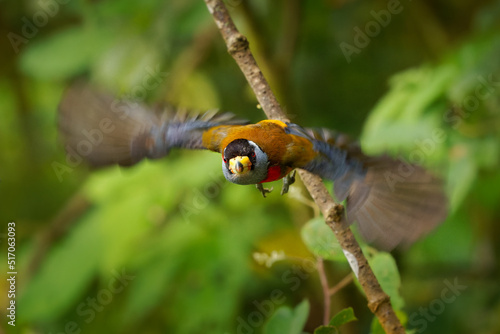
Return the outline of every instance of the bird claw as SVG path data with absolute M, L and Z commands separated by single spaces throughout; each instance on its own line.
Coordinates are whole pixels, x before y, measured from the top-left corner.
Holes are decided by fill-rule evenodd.
M 294 169 L 293 171 L 286 175 L 283 179 L 283 184 L 281 192 L 281 195 L 288 193 L 290 185 L 292 185 L 295 181 L 295 176 L 296 172 Z
M 273 187 L 269 188 L 271 189 L 266 188 L 265 189 L 261 183 L 257 184 L 256 183 L 256 188 L 261 192 L 264 198 L 266 198 L 266 194 L 271 192 L 273 189 Z

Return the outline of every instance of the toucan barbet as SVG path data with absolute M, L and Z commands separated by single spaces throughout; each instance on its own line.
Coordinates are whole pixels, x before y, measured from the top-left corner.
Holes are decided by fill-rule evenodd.
M 232 183 L 244 185 L 254 184 L 258 185 L 283 178 L 298 167 L 334 182 L 334 194 L 338 201 L 346 201 L 346 220 L 348 224 L 356 222 L 363 237 L 380 248 L 388 250 L 413 243 L 416 239 L 429 232 L 445 219 L 447 212 L 447 201 L 441 180 L 422 167 L 386 155 L 370 156 L 363 154 L 358 143 L 349 140 L 347 136 L 324 129 L 315 130 L 303 128 L 298 125 L 277 120 L 264 120 L 254 124 L 234 118 L 233 114 L 212 112 L 195 115 L 180 112 L 172 113 L 164 110 L 160 112 L 136 102 L 124 101 L 96 90 L 83 83 L 78 83 L 71 86 L 65 93 L 59 106 L 59 129 L 67 151 L 77 152 L 93 167 L 112 165 L 130 166 L 145 158 L 154 159 L 166 156 L 172 148 L 197 149 L 207 149 L 222 154 L 222 170 L 226 179 Z M 89 139 L 92 135 L 96 144 L 89 147 Z

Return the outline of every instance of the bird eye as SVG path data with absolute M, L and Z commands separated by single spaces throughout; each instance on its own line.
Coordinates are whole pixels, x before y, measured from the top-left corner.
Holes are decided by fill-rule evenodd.
M 224 163 L 227 163 L 227 159 L 225 158 L 223 158 Z
M 253 157 L 257 157 L 256 156 L 255 152 L 251 152 L 250 157 L 255 158 Z

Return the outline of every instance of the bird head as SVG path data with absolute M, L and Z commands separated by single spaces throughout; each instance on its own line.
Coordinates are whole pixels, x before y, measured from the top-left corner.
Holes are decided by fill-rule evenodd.
M 266 153 L 256 144 L 252 141 L 245 139 L 236 139 L 227 145 L 223 152 L 223 158 L 222 167 L 225 178 L 230 182 L 242 185 L 256 184 L 266 179 L 268 166 L 268 158 Z

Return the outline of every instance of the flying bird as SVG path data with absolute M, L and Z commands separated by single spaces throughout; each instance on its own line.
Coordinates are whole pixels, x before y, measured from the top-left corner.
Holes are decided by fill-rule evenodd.
M 59 106 L 58 126 L 66 150 L 83 157 L 89 165 L 96 167 L 112 165 L 131 166 L 146 158 L 155 159 L 167 156 L 171 149 L 205 149 L 221 154 L 222 171 L 226 179 L 235 184 L 246 185 L 255 184 L 265 196 L 267 191 L 261 184 L 285 178 L 284 190 L 293 181 L 291 172 L 299 167 L 334 183 L 334 194 L 338 201 L 346 201 L 346 220 L 348 224 L 356 222 L 365 240 L 384 250 L 390 250 L 398 246 L 407 246 L 432 230 L 445 219 L 447 212 L 447 201 L 441 180 L 422 167 L 386 155 L 374 156 L 365 155 L 357 142 L 351 140 L 345 135 L 325 129 L 307 129 L 296 124 L 273 120 L 264 120 L 254 124 L 235 118 L 233 114 L 211 111 L 195 115 L 183 112 L 172 112 L 172 107 L 160 110 L 135 102 L 121 100 L 92 88 L 81 81 L 68 88 Z

